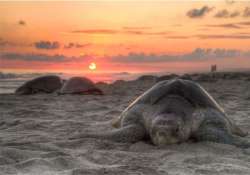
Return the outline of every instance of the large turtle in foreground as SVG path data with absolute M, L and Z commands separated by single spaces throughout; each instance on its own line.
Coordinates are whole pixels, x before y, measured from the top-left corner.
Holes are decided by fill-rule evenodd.
M 104 133 L 85 133 L 74 136 L 70 139 L 74 139 L 84 137 L 89 137 L 112 140 L 120 142 L 136 142 L 143 139 L 150 139 L 152 143 L 159 146 L 184 142 L 188 140 L 201 141 L 208 141 L 229 144 L 244 148 L 250 147 L 250 142 L 243 138 L 246 134 L 228 118 L 224 111 L 212 97 L 198 84 L 192 81 L 180 79 L 176 79 L 168 81 L 163 81 L 158 83 L 139 97 L 123 111 L 119 118 L 113 124 L 120 129 Z
M 21 95 L 25 95 L 39 93 L 52 93 L 61 88 L 63 83 L 62 82 L 61 78 L 55 75 L 48 75 L 46 76 L 41 76 L 33 79 L 29 81 L 28 81 L 18 88 L 15 92 L 15 94 Z
M 79 94 L 86 95 L 90 94 L 97 95 L 101 95 L 104 93 L 98 88 L 97 88 L 93 82 L 87 78 L 83 77 L 73 77 L 66 81 L 66 82 L 61 89 L 59 93 L 62 94 Z

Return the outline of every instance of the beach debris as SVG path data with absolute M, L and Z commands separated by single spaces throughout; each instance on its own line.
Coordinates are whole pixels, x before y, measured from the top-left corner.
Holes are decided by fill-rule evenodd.
M 217 65 L 215 64 L 216 65 L 211 65 L 211 72 L 217 72 Z

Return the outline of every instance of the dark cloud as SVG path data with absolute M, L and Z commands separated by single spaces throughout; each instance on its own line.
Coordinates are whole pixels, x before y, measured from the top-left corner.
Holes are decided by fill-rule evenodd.
M 109 58 L 114 62 L 131 63 L 146 63 L 165 62 L 169 62 L 190 61 L 198 61 L 214 59 L 228 58 L 232 58 L 245 57 L 250 58 L 250 52 L 248 51 L 246 52 L 238 50 L 232 49 L 224 49 L 220 48 L 212 49 L 197 48 L 191 52 L 186 54 L 174 55 L 166 55 L 168 54 L 162 55 L 149 54 L 139 53 L 131 53 L 127 55 L 120 55 Z
M 240 12 L 236 11 L 232 12 L 230 12 L 226 9 L 225 9 L 218 11 L 214 16 L 214 17 L 219 18 L 232 18 L 236 17 L 240 15 Z
M 23 20 L 19 20 L 18 23 L 20 26 L 25 26 L 26 24 L 27 23 Z
M 49 41 L 38 41 L 40 42 L 35 42 L 34 45 L 37 49 L 45 49 L 49 50 L 54 49 L 58 49 L 60 47 L 60 43 L 56 41 L 51 42 Z
M 218 24 L 204 25 L 207 27 L 214 27 L 225 28 L 236 29 L 240 29 L 243 27 L 240 26 L 236 23 L 237 24 L 233 23 L 229 23 L 227 24 Z
M 200 18 L 204 16 L 209 13 L 209 12 L 213 10 L 214 7 L 203 6 L 202 8 L 198 9 L 192 9 L 187 12 L 186 15 L 191 18 Z
M 240 35 L 242 34 L 236 35 L 207 35 L 203 34 L 205 35 L 197 35 L 195 36 L 201 39 L 250 39 L 250 35 Z
M 250 17 L 250 7 L 246 7 L 243 12 L 243 17 Z
M 245 8 L 242 12 L 236 11 L 231 11 L 231 12 L 226 9 L 223 9 L 217 12 L 214 16 L 214 17 L 219 18 L 232 18 L 240 16 L 242 13 L 242 17 L 250 17 L 250 7 L 245 7 Z
M 92 45 L 90 43 L 84 44 L 82 44 L 70 42 L 70 44 L 69 42 L 66 46 L 65 44 L 64 47 L 66 49 L 78 48 L 81 48 L 86 47 Z
M 8 47 L 6 46 L 13 47 L 31 47 L 35 46 L 38 49 L 47 49 L 47 50 L 51 49 L 55 49 L 60 48 L 61 43 L 54 41 L 55 42 L 46 41 L 42 41 L 36 42 L 32 44 L 21 43 L 13 42 L 6 40 L 5 40 L 2 38 L 0 38 L 0 47 Z M 87 47 L 91 45 L 90 43 L 83 44 L 79 43 L 75 42 L 77 43 L 70 42 L 70 43 L 64 45 L 65 50 L 66 49 L 77 48 L 82 48 Z
M 44 54 L 29 54 L 13 53 L 4 53 L 0 55 L 1 58 L 7 60 L 15 60 L 30 61 L 34 61 L 51 62 L 64 62 L 68 60 L 70 60 L 71 59 L 63 55 L 52 55 L 52 56 Z

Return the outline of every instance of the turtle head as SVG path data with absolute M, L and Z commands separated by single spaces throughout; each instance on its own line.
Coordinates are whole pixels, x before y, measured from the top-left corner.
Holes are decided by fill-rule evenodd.
M 188 133 L 184 132 L 184 122 L 181 116 L 178 115 L 174 113 L 162 113 L 164 114 L 157 115 L 155 119 L 153 120 L 151 129 L 150 131 L 150 135 L 151 139 L 155 145 L 160 146 L 168 145 L 171 144 L 180 143 L 187 139 L 186 134 Z
M 30 89 L 25 86 L 22 86 L 18 88 L 15 92 L 15 94 L 20 95 L 32 94 L 31 93 L 31 89 Z

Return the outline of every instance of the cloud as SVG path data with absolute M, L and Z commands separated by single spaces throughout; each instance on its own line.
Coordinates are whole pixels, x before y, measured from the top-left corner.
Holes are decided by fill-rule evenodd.
M 38 41 L 40 42 L 35 42 L 34 45 L 37 49 L 45 49 L 49 50 L 54 49 L 58 49 L 60 47 L 60 43 L 56 41 L 51 42 L 49 41 Z
M 213 24 L 203 25 L 206 27 L 218 27 L 225 28 L 236 29 L 240 29 L 245 27 L 246 26 L 250 26 L 250 21 L 245 21 L 241 22 L 232 23 L 218 24 Z
M 227 18 L 229 16 L 229 12 L 225 9 L 224 10 L 218 11 L 215 15 L 214 17 L 219 18 Z
M 235 23 L 229 23 L 227 24 L 218 24 L 204 25 L 207 27 L 217 27 L 224 28 L 237 29 L 241 29 L 242 27 L 237 24 L 239 23 L 233 24 Z
M 235 34 L 244 35 L 250 35 L 250 32 L 239 32 Z
M 217 12 L 214 16 L 216 18 L 234 18 L 242 15 L 242 17 L 250 17 L 250 7 L 245 7 L 245 8 L 242 12 L 238 11 L 230 11 L 226 9 L 222 9 L 218 11 Z M 203 6 L 202 8 L 198 9 L 192 9 L 187 12 L 186 15 L 191 18 L 199 18 L 203 17 L 214 9 L 214 7 Z M 230 0 L 228 4 L 232 4 L 235 2 L 230 2 Z
M 125 34 L 140 35 L 166 35 L 170 33 L 170 32 L 165 31 L 159 32 L 148 32 L 136 30 L 127 30 L 129 31 L 120 32 Z
M 232 18 L 236 17 L 240 15 L 240 12 L 236 11 L 232 12 L 230 12 L 226 9 L 225 9 L 218 11 L 214 16 L 214 17 L 219 18 Z
M 66 49 L 78 48 L 81 48 L 86 47 L 92 45 L 90 43 L 84 44 L 70 42 L 70 44 L 69 42 L 66 46 L 65 44 L 64 47 Z
M 145 30 L 152 29 L 152 27 L 130 27 L 126 26 L 121 29 L 128 30 Z
M 195 36 L 201 39 L 250 39 L 250 35 L 197 35 Z
M 120 55 L 112 57 L 111 60 L 114 62 L 132 63 L 151 62 L 161 62 L 166 61 L 166 58 L 164 56 L 151 54 L 152 55 L 147 55 L 143 53 L 130 53 L 127 55 Z
M 29 61 L 34 61 L 51 62 L 64 62 L 70 60 L 69 58 L 63 55 L 52 55 L 52 56 L 44 54 L 29 54 L 13 53 L 4 53 L 0 55 L 1 58 L 7 60 L 12 60 Z
M 203 6 L 202 8 L 198 9 L 192 9 L 187 12 L 186 15 L 191 18 L 200 18 L 204 16 L 214 9 L 214 7 Z
M 144 31 L 147 29 L 151 29 L 148 27 L 123 27 L 123 28 L 119 30 L 105 29 L 97 29 L 79 30 L 75 30 L 70 32 L 73 33 L 90 34 L 102 34 L 109 35 L 120 34 L 137 35 L 166 35 L 170 33 L 169 31 Z
M 181 36 L 168 36 L 165 38 L 170 39 L 188 39 L 192 37 L 188 36 L 183 36 L 179 35 Z
M 233 0 L 225 0 L 225 3 L 229 5 L 231 5 L 235 3 L 237 3 Z
M 231 13 L 229 16 L 231 18 L 232 18 L 236 17 L 240 15 L 240 12 L 236 11 L 232 12 Z
M 27 23 L 23 20 L 19 20 L 18 23 L 20 26 L 25 26 L 26 24 Z
M 212 49 L 197 48 L 192 51 L 192 52 L 184 54 L 176 55 L 170 55 L 166 54 L 160 55 L 151 54 L 137 53 L 130 53 L 127 55 L 120 55 L 109 58 L 110 59 L 114 62 L 118 62 L 130 64 L 128 63 L 145 63 L 166 62 L 170 62 L 191 61 L 203 61 L 213 59 L 232 58 L 245 57 L 250 58 L 250 51 L 246 51 L 246 52 L 238 50 L 232 49 L 224 49 L 220 48 Z
M 54 41 L 55 42 L 46 41 L 42 41 L 36 42 L 32 44 L 23 43 L 19 43 L 5 40 L 2 38 L 0 38 L 0 47 L 31 47 L 35 46 L 38 49 L 47 49 L 47 50 L 51 49 L 55 49 L 60 48 L 61 43 Z M 75 42 L 77 43 L 70 42 L 70 43 L 64 45 L 65 50 L 66 49 L 77 48 L 82 48 L 87 47 L 91 45 L 90 43 L 83 44 L 79 43 Z
M 243 12 L 243 17 L 250 17 L 250 7 L 246 7 Z
M 118 30 L 106 29 L 89 29 L 87 30 L 75 30 L 70 33 L 78 33 L 93 34 L 115 34 L 120 32 Z
M 246 26 L 250 25 L 250 22 L 240 22 L 236 24 L 243 25 L 248 25 Z
M 25 46 L 29 46 L 26 44 L 22 44 L 9 41 L 5 40 L 1 38 L 0 39 L 0 47 L 10 47 Z
M 10 44 L 10 42 L 3 40 L 5 39 L 0 38 L 0 47 L 4 47 Z
M 217 48 L 213 49 L 207 48 L 209 49 L 203 48 L 196 48 L 191 52 L 183 54 L 177 54 L 173 55 L 169 54 L 156 54 L 134 53 L 130 53 L 126 55 L 106 56 L 102 58 L 107 61 L 113 63 L 124 63 L 128 64 L 139 63 L 151 64 L 156 63 L 178 62 L 195 61 L 205 61 L 213 59 L 234 58 L 250 58 L 250 51 L 243 51 L 235 49 L 229 49 Z M 28 53 L 24 54 L 20 53 L 0 53 L 0 59 L 5 60 L 20 61 L 37 62 L 60 63 L 70 63 L 74 62 L 75 63 L 84 62 L 92 57 L 87 55 L 77 57 L 73 57 L 62 55 L 52 55 L 42 54 Z

